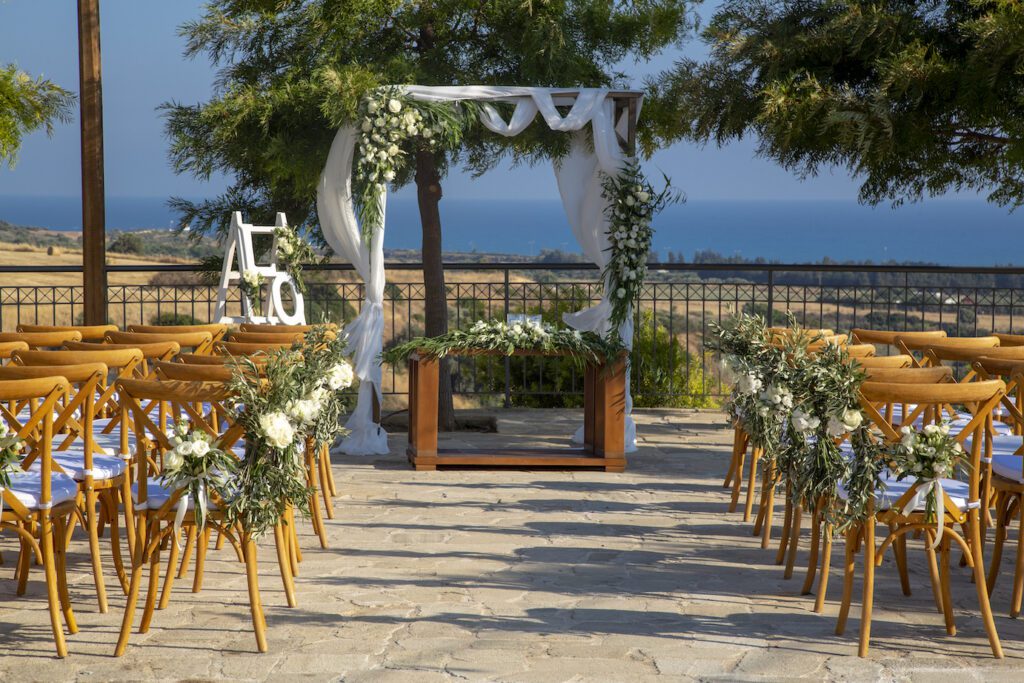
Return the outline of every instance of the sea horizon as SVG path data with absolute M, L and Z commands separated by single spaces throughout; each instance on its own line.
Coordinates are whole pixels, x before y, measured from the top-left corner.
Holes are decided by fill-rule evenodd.
M 654 248 L 658 260 L 669 261 L 669 251 L 690 261 L 696 252 L 713 251 L 725 257 L 759 258 L 786 263 L 813 263 L 829 258 L 837 261 L 922 262 L 963 266 L 1015 265 L 1024 263 L 1024 230 L 1020 229 L 1021 217 L 1003 208 L 974 199 L 936 199 L 894 208 L 888 206 L 870 207 L 845 199 L 694 199 L 669 207 L 656 218 Z M 546 250 L 579 251 L 558 199 L 480 199 L 444 198 L 441 205 L 444 251 L 495 253 L 536 256 Z M 80 201 L 78 197 L 0 195 L 0 220 L 19 225 L 62 231 L 80 231 Z M 179 222 L 162 197 L 108 197 L 107 202 L 107 232 L 147 229 L 175 230 Z M 418 209 L 415 198 L 389 197 L 385 246 L 391 249 L 419 249 L 421 241 Z M 969 239 L 978 235 L 999 237 L 999 251 L 993 252 L 990 240 Z

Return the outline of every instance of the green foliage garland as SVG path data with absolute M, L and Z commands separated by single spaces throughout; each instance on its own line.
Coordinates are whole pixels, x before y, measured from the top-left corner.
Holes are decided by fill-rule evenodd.
M 431 358 L 442 358 L 454 351 L 495 351 L 509 355 L 517 351 L 563 353 L 580 365 L 616 355 L 622 347 L 608 341 L 593 333 L 564 329 L 557 329 L 546 323 L 539 324 L 528 322 L 510 324 L 500 321 L 478 321 L 468 330 L 454 330 L 440 336 L 429 338 L 415 338 L 386 350 L 382 355 L 382 361 L 394 364 L 404 363 L 411 354 L 419 352 Z

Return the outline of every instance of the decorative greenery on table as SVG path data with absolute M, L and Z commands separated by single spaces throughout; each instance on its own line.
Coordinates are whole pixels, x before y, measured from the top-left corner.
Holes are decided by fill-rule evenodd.
M 362 100 L 359 109 L 359 125 L 360 135 L 352 181 L 356 206 L 365 245 L 369 245 L 375 231 L 383 225 L 383 219 L 379 199 L 389 183 L 396 180 L 402 172 L 409 156 L 419 149 L 429 150 L 450 149 L 460 144 L 465 128 L 476 120 L 476 106 L 471 102 L 432 102 L 415 100 L 405 95 L 398 86 L 389 86 L 378 89 Z
M 308 514 L 310 491 L 306 482 L 305 448 L 307 436 L 320 444 L 331 442 L 345 431 L 337 421 L 344 409 L 344 398 L 340 394 L 352 381 L 351 367 L 340 356 L 340 347 L 329 340 L 330 334 L 324 326 L 315 326 L 307 335 L 304 343 L 269 352 L 267 362 L 258 365 L 249 358 L 239 358 L 229 385 L 238 421 L 246 429 L 246 458 L 239 466 L 235 489 L 228 503 L 227 513 L 230 523 L 240 523 L 251 535 L 261 535 L 278 523 L 290 506 Z
M 382 361 L 394 364 L 404 363 L 412 353 L 422 353 L 431 358 L 442 358 L 454 352 L 477 351 L 494 351 L 510 355 L 517 351 L 532 351 L 564 354 L 580 365 L 590 362 L 598 362 L 603 358 L 616 355 L 622 350 L 622 346 L 609 341 L 593 333 L 557 328 L 545 323 L 526 322 L 509 324 L 501 321 L 477 321 L 469 330 L 453 330 L 441 336 L 415 338 L 386 350 L 382 355 Z
M 612 307 L 609 336 L 617 337 L 620 325 L 629 317 L 640 294 L 647 271 L 647 262 L 653 236 L 652 217 L 669 204 L 679 200 L 679 194 L 672 192 L 667 176 L 665 189 L 656 193 L 645 177 L 636 161 L 630 161 L 617 176 L 604 176 L 602 194 L 607 203 L 606 210 L 611 256 L 601 276 L 609 288 Z
M 307 290 L 302 274 L 302 264 L 316 261 L 316 255 L 309 243 L 302 239 L 294 228 L 287 226 L 278 226 L 273 229 L 276 240 L 276 257 L 277 261 L 289 275 L 300 293 L 305 294 Z

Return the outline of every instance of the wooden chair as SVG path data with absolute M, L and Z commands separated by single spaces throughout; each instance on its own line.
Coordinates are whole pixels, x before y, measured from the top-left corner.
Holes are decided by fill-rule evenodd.
M 884 345 L 895 347 L 895 341 L 898 336 L 913 341 L 924 340 L 935 340 L 946 337 L 947 333 L 943 330 L 925 331 L 875 330 L 862 328 L 852 328 L 851 333 L 851 343 L 857 344 L 866 343 Z
M 67 657 L 67 649 L 61 615 L 69 633 L 74 634 L 78 629 L 71 604 L 67 584 L 64 538 L 71 516 L 75 514 L 78 487 L 74 480 L 54 469 L 51 450 L 53 438 L 53 411 L 68 391 L 69 385 L 63 377 L 0 381 L 0 403 L 28 402 L 34 406 L 28 418 L 20 422 L 18 416 L 1 407 L 2 417 L 18 437 L 25 442 L 28 451 L 22 462 L 22 471 L 12 475 L 11 487 L 0 492 L 4 507 L 0 513 L 0 530 L 15 533 L 22 544 L 18 572 L 19 581 L 28 575 L 28 569 L 33 557 L 40 557 L 45 577 L 51 627 L 58 657 Z
M 200 331 L 196 332 L 168 332 L 154 333 L 132 332 L 110 332 L 105 335 L 104 341 L 111 344 L 131 345 L 174 342 L 182 349 L 193 349 L 193 353 L 200 354 L 209 353 L 213 344 L 213 338 L 211 332 Z
M 284 325 L 272 324 L 240 323 L 239 330 L 243 332 L 270 333 L 307 333 L 313 329 L 315 325 Z M 330 328 L 336 330 L 336 325 L 333 323 L 325 323 Z
M 850 358 L 863 358 L 874 357 L 876 353 L 876 347 L 872 344 L 847 344 L 845 347 L 847 354 Z
M 0 381 L 42 379 L 57 376 L 63 376 L 70 387 L 68 396 L 56 407 L 59 411 L 53 422 L 54 445 L 51 449 L 53 469 L 71 477 L 79 487 L 79 517 L 88 536 L 94 580 L 100 612 L 105 614 L 108 609 L 99 542 L 102 521 L 110 525 L 111 550 L 117 574 L 124 590 L 128 588 L 120 547 L 120 536 L 117 522 L 120 494 L 127 480 L 125 460 L 102 453 L 93 436 L 93 418 L 96 398 L 101 382 L 107 378 L 108 367 L 100 362 L 51 366 L 33 366 L 11 365 L 0 368 Z M 74 519 L 67 527 L 65 543 L 69 541 L 74 525 Z M 22 583 L 28 577 L 21 576 Z
M 1024 345 L 1024 334 L 995 333 L 994 336 L 1000 339 L 1000 346 L 1006 347 L 1013 346 L 1020 346 Z
M 979 605 L 993 654 L 1000 659 L 1003 655 L 989 602 L 982 550 L 981 521 L 979 513 L 981 502 L 980 480 L 982 441 L 985 437 L 985 421 L 1006 390 L 1003 382 L 996 380 L 967 383 L 908 384 L 868 381 L 861 386 L 861 404 L 869 418 L 891 444 L 899 442 L 902 436 L 897 425 L 892 424 L 874 407 L 879 404 L 910 403 L 928 407 L 928 413 L 935 414 L 946 404 L 979 404 L 981 408 L 970 424 L 955 437 L 961 444 L 973 436 L 968 452 L 967 483 L 951 479 L 943 480 L 943 498 L 939 505 L 939 519 L 932 523 L 926 519 L 922 507 L 904 513 L 922 484 L 910 478 L 901 483 L 889 478 L 886 491 L 877 491 L 866 520 L 847 533 L 843 596 L 836 632 L 840 636 L 844 632 L 852 597 L 856 548 L 861 544 L 864 552 L 864 578 L 859 655 L 868 656 L 873 606 L 875 568 L 890 546 L 897 548 L 907 534 L 922 530 L 929 548 L 929 563 L 933 584 L 940 586 L 934 596 L 944 616 L 948 635 L 955 635 L 949 576 L 951 542 L 956 542 L 972 566 Z M 937 537 L 937 524 L 944 524 L 938 566 L 930 547 Z M 889 533 L 880 545 L 876 545 L 875 528 L 878 522 L 889 525 Z M 956 532 L 955 525 L 965 529 L 967 539 Z
M 143 404 L 148 401 L 169 403 L 172 414 L 187 414 L 193 429 L 202 429 L 214 438 L 219 447 L 231 452 L 236 441 L 245 436 L 241 426 L 234 423 L 224 431 L 194 406 L 198 404 L 216 404 L 221 407 L 216 413 L 223 418 L 231 414 L 222 405 L 228 394 L 222 383 L 139 380 L 119 380 L 119 390 L 128 403 L 139 435 L 135 457 L 136 495 L 135 511 L 139 518 L 139 537 L 135 547 L 128 597 L 115 656 L 122 656 L 126 648 L 138 600 L 144 566 L 148 561 L 150 570 L 147 598 L 139 629 L 142 634 L 148 631 L 157 602 L 161 548 L 172 533 L 176 507 L 184 491 L 165 489 L 157 480 L 162 454 L 173 447 L 164 429 L 153 421 Z M 231 542 L 246 570 L 251 616 L 259 652 L 267 651 L 266 626 L 258 584 L 256 546 L 254 537 L 244 529 L 228 525 L 222 511 L 222 501 L 214 497 L 200 546 L 208 545 L 210 529 L 214 529 Z M 285 538 L 280 523 L 274 528 L 283 578 L 290 569 L 284 545 Z M 173 568 L 177 560 L 178 546 L 172 542 L 168 567 Z M 168 569 L 164 591 L 169 597 L 174 571 Z M 191 512 L 186 513 L 184 524 L 194 526 L 195 520 Z
M 282 333 L 260 332 L 240 332 L 234 331 L 230 334 L 229 341 L 239 343 L 254 343 L 258 344 L 275 343 L 285 343 L 289 344 L 300 343 L 304 340 L 305 334 L 300 332 L 286 332 Z
M 911 337 L 897 336 L 895 342 L 896 349 L 901 353 L 913 356 L 915 351 L 919 353 L 921 357 L 917 364 L 926 365 L 932 363 L 927 351 L 932 348 L 948 350 L 966 350 L 977 351 L 995 348 L 999 346 L 999 339 L 993 336 L 983 337 L 946 337 L 939 339 L 922 339 Z
M 174 359 L 180 363 L 194 365 L 213 365 L 230 366 L 235 364 L 239 361 L 237 357 L 222 355 L 209 355 L 181 354 Z M 247 358 L 254 363 L 264 363 L 269 359 L 266 354 L 258 354 Z
M 231 356 L 251 356 L 261 354 L 266 354 L 272 351 L 289 349 L 293 346 L 291 342 L 274 342 L 252 343 L 229 342 L 219 342 L 214 346 L 217 354 Z
M 214 343 L 223 339 L 227 333 L 229 329 L 227 325 L 218 323 L 211 323 L 209 324 L 179 325 L 148 325 L 134 324 L 128 326 L 127 331 L 132 332 L 150 334 L 179 333 L 188 333 L 205 332 L 210 334 Z
M 901 355 L 883 356 L 871 356 L 858 358 L 854 359 L 857 364 L 866 369 L 873 368 L 907 368 L 912 366 L 913 360 L 912 356 L 900 354 Z
M 94 325 L 90 326 L 82 325 L 67 326 L 47 325 L 38 325 L 20 324 L 16 327 L 18 332 L 29 333 L 77 332 L 81 334 L 80 341 L 102 341 L 106 333 L 118 330 L 117 326 L 112 324 L 106 325 Z
M 79 342 L 82 338 L 81 333 L 75 330 L 40 332 L 24 332 L 0 333 L 0 343 L 7 342 L 24 342 L 32 349 L 60 348 L 67 342 Z
M 143 378 L 150 377 L 152 373 L 149 364 L 155 360 L 169 360 L 180 354 L 181 346 L 176 341 L 152 341 L 154 342 L 121 344 L 111 343 L 68 342 L 63 345 L 65 349 L 75 351 L 131 350 L 139 350 L 142 354 L 143 360 L 136 369 L 136 376 Z

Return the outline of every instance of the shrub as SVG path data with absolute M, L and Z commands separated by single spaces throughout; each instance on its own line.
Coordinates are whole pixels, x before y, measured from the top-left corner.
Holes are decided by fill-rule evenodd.
M 108 250 L 112 252 L 131 254 L 142 254 L 145 250 L 145 245 L 143 239 L 137 234 L 130 232 L 122 232 L 117 234 L 111 242 Z
M 203 324 L 203 321 L 187 314 L 172 312 L 164 312 L 152 317 L 149 324 L 154 325 L 194 325 Z

